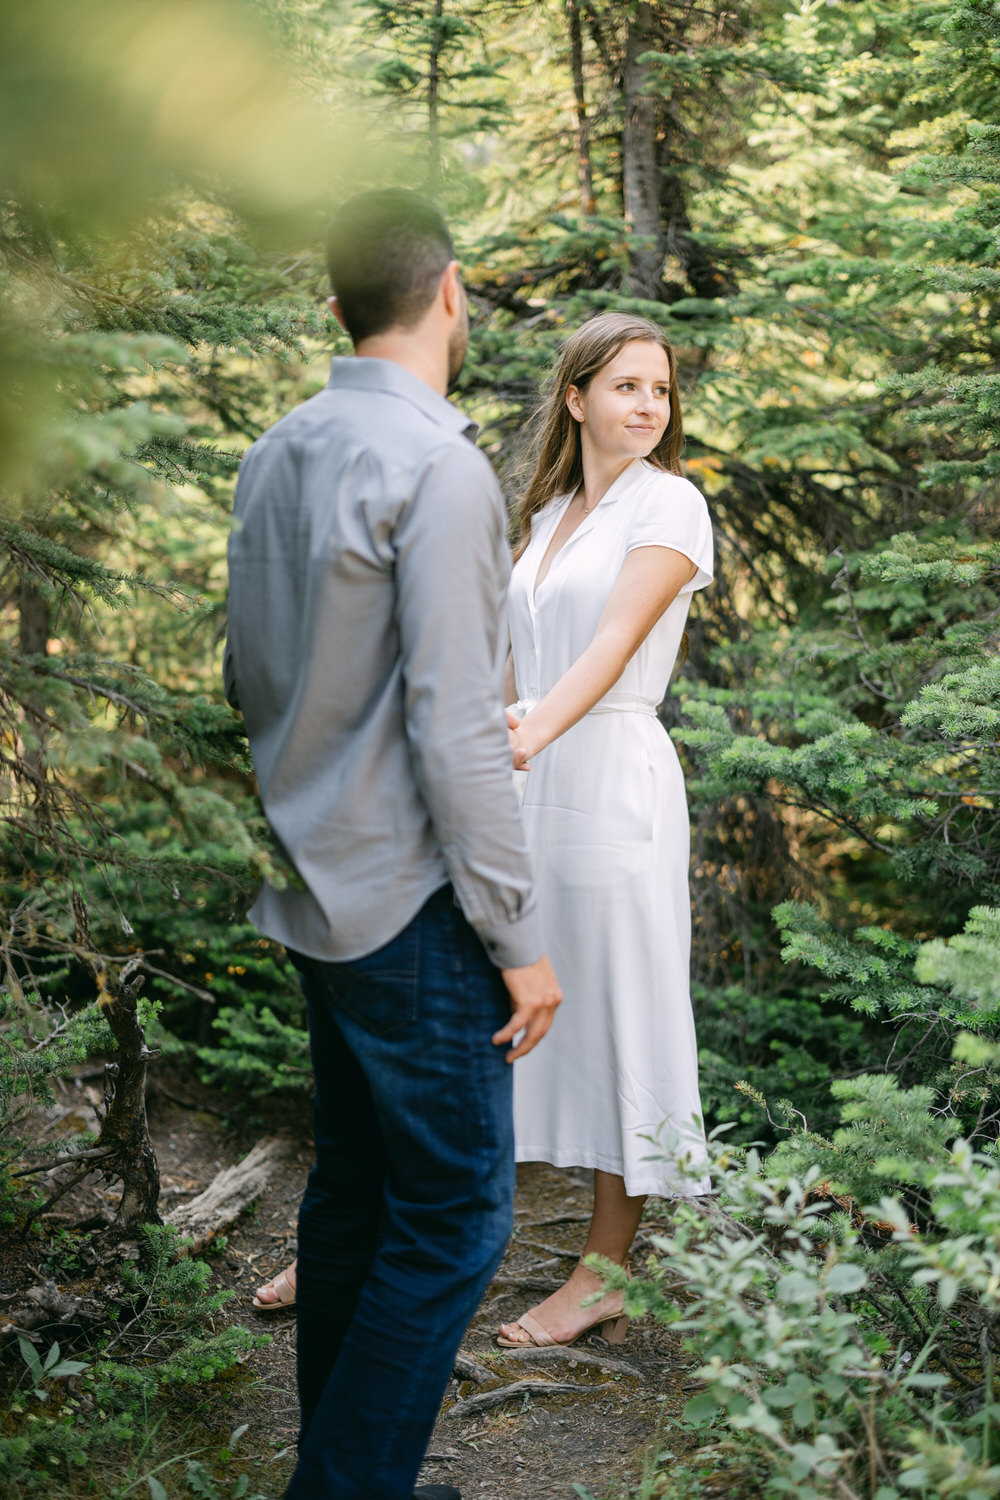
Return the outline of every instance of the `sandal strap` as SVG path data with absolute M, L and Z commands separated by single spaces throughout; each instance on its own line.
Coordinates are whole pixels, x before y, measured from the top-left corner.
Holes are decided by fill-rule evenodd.
M 533 1343 L 539 1347 L 555 1346 L 557 1342 L 545 1328 L 529 1312 L 522 1315 L 517 1321 L 518 1325 L 528 1333 Z
M 266 1284 L 275 1292 L 277 1304 L 288 1305 L 295 1302 L 296 1295 L 296 1286 L 292 1284 L 288 1277 L 287 1271 L 283 1270 Z

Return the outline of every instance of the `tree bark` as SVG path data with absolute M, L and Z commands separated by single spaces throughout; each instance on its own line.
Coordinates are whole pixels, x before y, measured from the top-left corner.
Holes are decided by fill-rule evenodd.
M 162 1222 L 157 1210 L 160 1182 L 157 1160 L 149 1136 L 145 1102 L 145 1087 L 148 1062 L 160 1054 L 148 1048 L 137 1012 L 137 998 L 143 982 L 143 975 L 130 976 L 128 963 L 119 974 L 113 974 L 93 948 L 86 908 L 80 895 L 74 893 L 73 904 L 78 948 L 95 977 L 99 1002 L 117 1044 L 117 1057 L 109 1076 L 113 1083 L 113 1094 L 93 1150 L 109 1152 L 101 1164 L 101 1171 L 122 1181 L 122 1194 L 110 1231 L 113 1238 L 125 1237 L 143 1224 Z
M 653 70 L 639 61 L 644 53 L 663 49 L 662 21 L 655 4 L 640 4 L 629 27 L 623 76 L 625 117 L 623 135 L 623 191 L 626 224 L 638 241 L 631 250 L 631 268 L 625 289 L 644 298 L 673 302 L 688 295 L 687 288 L 697 297 L 712 298 L 734 294 L 738 287 L 730 275 L 716 265 L 708 248 L 694 237 L 687 207 L 682 164 L 677 148 L 685 133 L 675 102 L 649 86 Z M 681 266 L 684 280 L 664 281 L 664 263 L 668 256 Z
M 654 300 L 661 295 L 663 261 L 665 252 L 660 215 L 660 167 L 657 157 L 657 96 L 645 90 L 650 69 L 639 61 L 642 54 L 655 49 L 655 14 L 650 3 L 638 4 L 629 27 L 623 73 L 624 123 L 622 146 L 624 212 L 626 227 L 634 238 L 625 289 L 634 295 Z
M 671 100 L 663 100 L 656 150 L 659 173 L 659 210 L 664 254 L 676 259 L 683 268 L 687 282 L 695 295 L 702 298 L 713 298 L 735 294 L 739 287 L 732 277 L 716 265 L 707 246 L 694 238 L 687 208 L 684 184 L 673 144 L 684 131 Z
M 577 0 L 564 0 L 569 34 L 571 66 L 574 96 L 574 142 L 582 212 L 586 218 L 596 215 L 596 209 L 589 141 L 589 122 L 587 117 L 583 67 L 583 52 L 580 13 Z
M 49 604 L 45 596 L 26 574 L 21 576 L 19 594 L 19 620 L 18 639 L 20 654 L 27 656 L 43 656 L 47 654 L 51 623 Z M 29 778 L 34 784 L 36 797 L 43 794 L 45 754 L 44 712 L 34 710 L 34 704 L 29 700 L 25 705 L 30 723 L 28 741 L 24 748 L 23 762 Z
M 440 181 L 441 164 L 439 108 L 440 82 L 440 59 L 443 43 L 443 30 L 442 21 L 444 0 L 435 0 L 431 24 L 431 45 L 428 74 L 428 141 L 430 172 L 430 184 L 432 191 L 436 191 Z
M 290 1140 L 282 1137 L 270 1137 L 260 1141 L 240 1162 L 220 1172 L 203 1192 L 195 1198 L 173 1210 L 167 1217 L 167 1223 L 173 1225 L 183 1236 L 193 1239 L 192 1252 L 197 1255 L 214 1238 L 233 1224 L 239 1216 L 266 1188 L 273 1177 L 286 1170 L 295 1146 Z
M 19 615 L 19 648 L 22 655 L 46 655 L 50 630 L 50 612 L 46 598 L 27 576 L 22 575 L 20 586 Z
M 583 9 L 586 15 L 589 32 L 603 64 L 609 81 L 616 84 L 620 81 L 620 68 L 613 57 L 600 18 L 591 0 L 583 0 Z

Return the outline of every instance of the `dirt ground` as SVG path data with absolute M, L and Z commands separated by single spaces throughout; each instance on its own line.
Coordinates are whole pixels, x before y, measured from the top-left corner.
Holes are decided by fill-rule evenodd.
M 541 1299 L 572 1268 L 584 1232 L 589 1196 L 589 1174 L 534 1165 L 519 1168 L 515 1230 L 506 1259 L 486 1294 L 462 1346 L 479 1366 L 478 1379 L 454 1379 L 447 1390 L 420 1481 L 454 1484 L 466 1500 L 575 1500 L 588 1489 L 596 1500 L 624 1500 L 638 1481 L 663 1416 L 679 1413 L 688 1398 L 690 1360 L 665 1328 L 647 1321 L 632 1325 L 625 1344 L 611 1347 L 595 1333 L 574 1346 L 588 1362 L 564 1355 L 526 1358 L 495 1346 L 495 1329 Z M 252 1424 L 243 1441 L 271 1451 L 260 1487 L 278 1496 L 291 1471 L 297 1419 L 294 1377 L 294 1312 L 256 1315 L 249 1300 L 260 1281 L 283 1266 L 294 1255 L 295 1213 L 310 1161 L 309 1138 L 300 1129 L 293 1169 L 269 1190 L 232 1233 L 218 1267 L 219 1278 L 238 1292 L 227 1312 L 232 1320 L 270 1333 L 274 1343 L 251 1358 L 255 1380 L 238 1395 L 226 1418 L 233 1425 Z M 166 1188 L 194 1186 L 193 1130 L 203 1131 L 205 1180 L 228 1153 L 214 1123 L 187 1116 L 164 1120 L 156 1132 Z M 486 1410 L 465 1410 L 464 1403 L 514 1382 L 532 1382 L 532 1389 L 516 1393 Z M 573 1383 L 574 1392 L 549 1393 L 552 1383 Z M 183 1163 L 171 1159 L 183 1141 Z
M 528 1357 L 496 1347 L 495 1329 L 537 1302 L 569 1272 L 583 1238 L 589 1195 L 589 1174 L 533 1165 L 519 1168 L 515 1229 L 505 1261 L 485 1296 L 463 1344 L 472 1378 L 454 1379 L 447 1390 L 421 1479 L 459 1487 L 465 1500 L 580 1500 L 623 1500 L 634 1494 L 663 1420 L 679 1414 L 691 1390 L 690 1358 L 681 1353 L 676 1338 L 649 1320 L 631 1325 L 625 1345 L 610 1346 L 594 1333 L 569 1350 Z M 252 1491 L 280 1497 L 293 1467 L 297 1414 L 294 1360 L 294 1312 L 259 1315 L 250 1304 L 255 1288 L 294 1256 L 296 1211 L 312 1156 L 306 1104 L 235 1122 L 207 1090 L 172 1081 L 166 1068 L 150 1082 L 149 1123 L 161 1168 L 163 1215 L 204 1189 L 219 1170 L 239 1160 L 263 1135 L 282 1134 L 288 1141 L 287 1165 L 211 1256 L 215 1280 L 236 1293 L 223 1311 L 225 1319 L 270 1336 L 271 1343 L 250 1355 L 244 1377 L 228 1384 L 229 1394 L 207 1420 L 207 1435 L 225 1448 L 231 1432 L 247 1423 L 238 1451 L 252 1474 Z M 93 1124 L 86 1107 L 70 1099 L 53 1109 L 45 1130 L 68 1136 Z M 476 1400 L 517 1381 L 531 1384 L 482 1409 Z M 103 1190 L 93 1181 L 71 1213 L 92 1209 Z M 561 1382 L 576 1389 L 552 1390 Z

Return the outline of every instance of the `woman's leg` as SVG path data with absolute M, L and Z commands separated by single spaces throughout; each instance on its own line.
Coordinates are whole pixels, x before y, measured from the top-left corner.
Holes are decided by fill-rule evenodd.
M 627 1196 L 622 1176 L 596 1170 L 594 1176 L 594 1209 L 582 1255 L 598 1254 L 621 1264 L 625 1263 L 643 1212 L 646 1196 Z M 620 1293 L 610 1293 L 599 1303 L 581 1309 L 580 1302 L 601 1288 L 601 1278 L 581 1264 L 577 1265 L 566 1283 L 542 1303 L 531 1309 L 531 1314 L 558 1343 L 568 1343 L 585 1327 L 620 1310 L 622 1301 Z M 528 1344 L 532 1342 L 530 1335 L 516 1324 L 507 1324 L 500 1329 L 504 1337 Z

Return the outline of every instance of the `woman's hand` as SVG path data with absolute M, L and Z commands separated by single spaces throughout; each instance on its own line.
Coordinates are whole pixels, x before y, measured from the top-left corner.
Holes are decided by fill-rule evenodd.
M 529 753 L 520 733 L 520 721 L 511 708 L 507 708 L 506 712 L 509 740 L 512 754 L 513 768 L 517 770 L 530 770 L 529 759 Z

